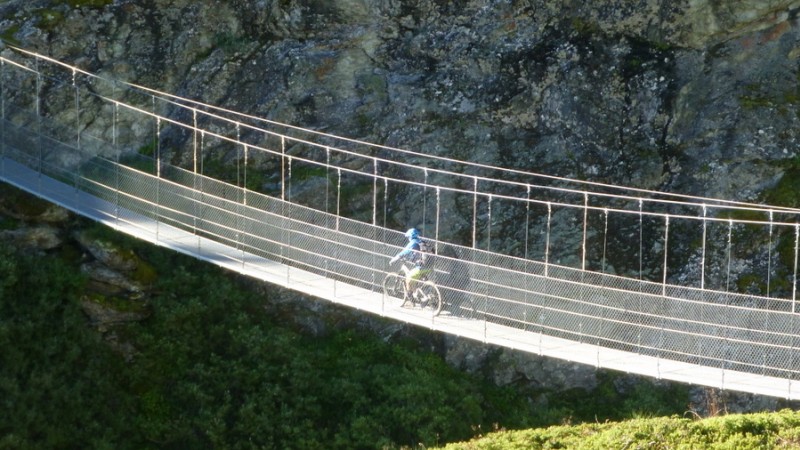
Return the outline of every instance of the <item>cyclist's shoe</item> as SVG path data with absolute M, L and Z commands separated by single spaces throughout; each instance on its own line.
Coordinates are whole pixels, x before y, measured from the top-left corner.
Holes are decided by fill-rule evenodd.
M 417 296 L 416 298 L 421 307 L 425 307 L 430 299 L 430 297 L 423 293 L 422 294 Z
M 409 296 L 407 295 L 409 294 L 405 294 L 403 298 L 403 302 L 401 303 L 401 307 L 406 307 L 407 304 L 411 304 L 413 307 L 413 302 Z

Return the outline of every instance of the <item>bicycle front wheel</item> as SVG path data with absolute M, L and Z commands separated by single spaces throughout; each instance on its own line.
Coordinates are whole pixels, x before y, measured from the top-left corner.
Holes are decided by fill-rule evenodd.
M 442 297 L 438 288 L 432 281 L 425 281 L 417 288 L 420 304 L 426 309 L 430 310 L 435 317 L 441 312 L 443 305 Z

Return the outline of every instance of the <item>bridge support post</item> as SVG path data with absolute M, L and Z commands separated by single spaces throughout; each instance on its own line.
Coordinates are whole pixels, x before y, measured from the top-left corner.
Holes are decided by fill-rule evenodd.
M 5 175 L 5 160 L 7 143 L 6 142 L 7 137 L 6 126 L 6 107 L 5 103 L 6 95 L 6 74 L 5 59 L 0 58 L 0 131 L 2 138 L 0 142 L 0 174 Z
M 43 148 L 44 145 L 42 136 L 43 132 L 41 107 L 42 79 L 41 73 L 39 67 L 39 61 L 37 58 L 36 63 L 36 105 L 35 109 L 37 125 L 37 149 L 38 157 L 36 170 L 37 172 L 37 188 L 41 193 L 42 187 L 42 170 Z
M 800 247 L 800 224 L 795 224 L 795 234 L 794 257 L 794 268 L 792 292 L 792 313 L 795 314 L 796 312 L 796 299 L 797 289 L 798 255 L 798 250 Z

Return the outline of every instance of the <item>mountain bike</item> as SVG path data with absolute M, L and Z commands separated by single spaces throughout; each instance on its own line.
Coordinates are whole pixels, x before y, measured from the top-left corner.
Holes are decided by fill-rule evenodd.
M 434 316 L 438 315 L 441 311 L 443 306 L 443 301 L 439 289 L 428 274 L 424 274 L 418 279 L 411 282 L 412 286 L 412 291 L 406 295 L 405 273 L 412 268 L 411 264 L 404 261 L 402 266 L 398 272 L 389 272 L 384 279 L 383 284 L 384 295 L 388 296 L 403 299 L 402 307 L 410 302 L 412 306 L 418 306 L 423 309 L 431 311 Z

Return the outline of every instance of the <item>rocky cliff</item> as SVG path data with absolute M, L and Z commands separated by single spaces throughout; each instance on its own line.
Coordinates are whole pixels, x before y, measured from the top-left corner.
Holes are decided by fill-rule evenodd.
M 779 200 L 790 207 L 799 204 L 800 192 L 785 189 L 783 181 L 800 170 L 797 147 L 800 96 L 798 0 L 724 2 L 715 0 L 607 0 L 590 2 L 535 0 L 440 1 L 294 0 L 0 0 L 0 36 L 5 41 L 107 76 L 279 121 L 372 142 L 529 171 L 638 187 L 751 201 Z M 515 364 L 497 379 L 536 378 L 537 364 Z M 459 356 L 458 343 L 450 343 L 453 364 L 468 366 L 471 360 L 484 360 L 477 352 Z M 495 234 L 514 236 L 514 220 L 498 224 Z
M 6 1 L 0 4 L 0 32 L 6 40 L 103 75 L 290 123 L 367 141 L 552 174 L 686 193 L 701 193 L 733 199 L 754 200 L 779 179 L 795 156 L 798 92 L 797 0 L 751 2 L 614 0 L 596 2 L 506 1 L 247 1 L 85 1 Z

